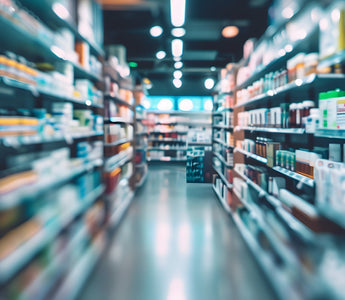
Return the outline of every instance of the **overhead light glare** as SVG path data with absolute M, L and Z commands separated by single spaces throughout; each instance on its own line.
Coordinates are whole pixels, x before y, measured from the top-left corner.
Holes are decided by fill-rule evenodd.
M 176 62 L 180 62 L 182 58 L 180 57 L 173 57 L 174 61 Z
M 161 36 L 163 32 L 163 28 L 160 26 L 153 26 L 152 28 L 151 26 L 150 33 L 152 37 L 157 37 Z
M 179 79 L 174 79 L 173 82 L 174 86 L 179 89 L 180 88 L 182 87 L 182 81 Z
M 210 90 L 214 87 L 215 83 L 214 79 L 210 78 L 207 78 L 204 83 L 205 88 L 209 90 Z
M 290 7 L 285 7 L 282 11 L 282 16 L 286 19 L 290 19 L 294 14 L 294 10 Z
M 213 72 L 217 71 L 216 70 L 216 67 L 214 66 L 213 66 L 209 69 Z
M 173 28 L 171 32 L 171 34 L 175 37 L 180 38 L 184 36 L 186 32 L 184 28 Z
M 178 70 L 174 71 L 173 75 L 175 79 L 181 79 L 183 75 L 182 71 Z
M 172 55 L 175 57 L 181 57 L 183 53 L 183 41 L 180 39 L 176 39 L 172 40 Z
M 183 67 L 183 63 L 180 61 L 176 62 L 175 61 L 174 68 L 177 69 L 181 69 Z
M 226 26 L 222 31 L 222 36 L 225 38 L 231 38 L 236 37 L 239 33 L 239 28 L 235 26 Z
M 176 27 L 180 27 L 184 25 L 185 21 L 186 4 L 186 0 L 170 0 L 171 16 L 171 21 L 172 25 Z
M 62 3 L 54 3 L 52 7 L 52 8 L 55 14 L 59 17 L 64 20 L 68 19 L 70 16 L 69 12 L 66 7 L 61 4 Z
M 157 59 L 161 60 L 165 58 L 166 56 L 166 52 L 164 51 L 158 51 L 156 54 Z

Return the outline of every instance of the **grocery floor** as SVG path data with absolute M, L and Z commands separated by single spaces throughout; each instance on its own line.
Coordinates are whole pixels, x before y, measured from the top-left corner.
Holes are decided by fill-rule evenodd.
M 193 184 L 185 182 L 185 169 L 183 165 L 179 166 L 166 164 L 150 166 L 148 179 L 133 201 L 128 211 L 115 233 L 110 246 L 86 284 L 79 300 L 92 300 L 96 299 L 109 300 L 211 300 L 225 299 L 229 300 L 276 299 L 265 278 L 243 241 L 231 219 L 224 211 L 213 192 L 211 184 Z

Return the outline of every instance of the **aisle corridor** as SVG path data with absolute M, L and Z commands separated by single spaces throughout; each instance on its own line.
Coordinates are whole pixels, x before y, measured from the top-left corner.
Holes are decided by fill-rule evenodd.
M 264 277 L 231 220 L 223 210 L 215 196 L 209 184 L 186 184 L 184 166 L 164 165 L 151 165 L 145 185 L 139 190 L 123 220 L 116 231 L 111 245 L 87 282 L 79 298 L 81 300 L 212 300 L 246 300 L 275 299 Z

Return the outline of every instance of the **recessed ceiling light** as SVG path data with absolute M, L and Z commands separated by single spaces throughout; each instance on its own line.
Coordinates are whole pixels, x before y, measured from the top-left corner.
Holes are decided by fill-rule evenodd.
M 204 83 L 204 85 L 206 89 L 211 90 L 213 88 L 215 83 L 214 79 L 210 78 L 207 78 Z
M 173 83 L 176 88 L 181 88 L 182 84 L 182 81 L 179 79 L 175 79 L 174 78 Z
M 175 79 L 181 79 L 183 75 L 182 72 L 183 71 L 177 70 L 175 71 L 174 71 L 173 75 Z
M 213 66 L 209 69 L 213 72 L 217 71 L 216 70 L 216 67 L 214 66 Z
M 174 68 L 177 69 L 181 69 L 183 67 L 183 63 L 180 61 L 176 62 L 175 61 Z
M 165 58 L 166 56 L 166 52 L 164 51 L 158 51 L 156 54 L 157 59 L 161 60 Z
M 228 38 L 232 38 L 238 35 L 239 31 L 239 28 L 235 26 L 226 26 L 222 31 L 222 33 L 223 37 Z
M 187 0 L 170 0 L 171 16 L 171 21 L 172 25 L 176 27 L 180 27 L 184 25 L 185 21 L 186 1 Z
M 163 32 L 163 28 L 160 26 L 154 26 L 150 29 L 150 33 L 152 37 L 157 37 L 161 36 Z
M 176 39 L 172 40 L 172 55 L 175 57 L 181 57 L 183 53 L 183 41 L 180 39 Z
M 176 62 L 180 62 L 182 58 L 180 57 L 173 57 L 174 61 Z
M 186 32 L 184 28 L 173 28 L 171 32 L 171 34 L 175 37 L 180 38 L 184 36 Z

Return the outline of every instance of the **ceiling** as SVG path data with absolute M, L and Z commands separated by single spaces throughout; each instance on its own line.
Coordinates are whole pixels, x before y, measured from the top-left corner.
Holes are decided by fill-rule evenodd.
M 154 85 L 149 94 L 160 95 L 206 95 L 210 93 L 203 86 L 203 80 L 210 76 L 217 79 L 218 70 L 228 63 L 239 61 L 242 56 L 244 43 L 247 39 L 260 37 L 267 27 L 267 14 L 271 0 L 186 0 L 186 21 L 184 27 L 187 33 L 182 39 L 184 43 L 184 50 L 182 58 L 183 64 L 183 86 L 177 90 L 172 83 L 174 67 L 174 61 L 171 53 L 172 27 L 170 19 L 170 0 L 102 0 L 104 11 L 105 35 L 105 46 L 118 44 L 126 46 L 127 62 L 136 62 L 139 66 L 133 70 L 137 71 L 141 76 L 149 78 Z M 223 38 L 221 34 L 222 29 L 228 25 L 236 25 L 239 29 L 239 34 L 235 38 L 227 39 Z M 163 34 L 157 38 L 151 37 L 149 30 L 153 25 L 160 25 L 164 30 Z M 164 60 L 159 60 L 154 56 L 158 50 L 165 50 L 167 55 Z M 210 71 L 210 67 L 216 67 L 217 71 Z

